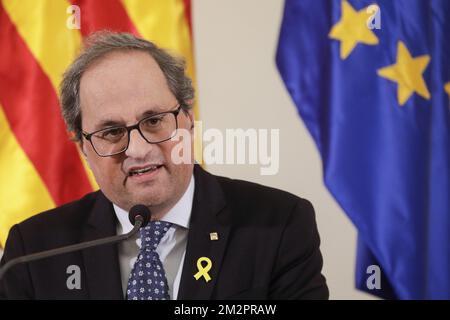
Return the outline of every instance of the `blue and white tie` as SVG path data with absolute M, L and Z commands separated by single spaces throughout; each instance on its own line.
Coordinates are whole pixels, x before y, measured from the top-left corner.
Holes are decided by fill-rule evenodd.
M 170 299 L 166 275 L 162 263 L 158 254 L 155 250 L 163 237 L 170 227 L 171 223 L 160 221 L 152 221 L 144 228 L 140 229 L 141 245 L 140 252 L 131 272 L 127 288 L 127 300 L 166 300 Z

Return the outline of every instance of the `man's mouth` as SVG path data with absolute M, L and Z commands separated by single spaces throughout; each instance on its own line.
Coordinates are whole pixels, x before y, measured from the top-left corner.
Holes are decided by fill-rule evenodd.
M 155 171 L 161 167 L 163 166 L 161 165 L 152 165 L 148 166 L 139 168 L 133 168 L 129 170 L 128 175 L 129 176 L 138 176 Z

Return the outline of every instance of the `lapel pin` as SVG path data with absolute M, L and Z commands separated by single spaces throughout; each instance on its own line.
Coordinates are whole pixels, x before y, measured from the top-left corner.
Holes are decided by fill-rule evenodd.
M 194 276 L 195 279 L 198 280 L 202 277 L 204 277 L 205 281 L 208 282 L 212 279 L 208 273 L 210 270 L 212 266 L 212 263 L 210 259 L 206 257 L 202 257 L 197 260 L 197 267 L 198 271 Z M 203 267 L 202 262 L 206 262 L 206 265 L 204 266 Z
M 213 232 L 211 233 L 210 234 L 210 240 L 213 241 L 219 240 L 219 237 L 217 232 Z

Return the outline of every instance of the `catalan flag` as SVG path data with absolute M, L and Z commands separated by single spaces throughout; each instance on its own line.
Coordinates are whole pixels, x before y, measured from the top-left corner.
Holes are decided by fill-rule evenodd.
M 84 37 L 95 31 L 104 29 L 134 33 L 186 59 L 188 75 L 194 79 L 191 18 L 191 5 L 190 0 L 47 0 L 0 0 L 0 246 L 4 244 L 10 227 L 34 214 L 76 199 L 98 188 L 95 181 L 75 145 L 70 141 L 59 111 L 58 90 L 63 73 L 80 50 Z
M 356 267 L 356 285 L 360 289 L 385 298 L 410 299 L 450 299 L 450 0 L 286 0 L 276 59 L 279 70 L 286 86 L 321 155 L 326 186 L 358 229 L 358 243 Z

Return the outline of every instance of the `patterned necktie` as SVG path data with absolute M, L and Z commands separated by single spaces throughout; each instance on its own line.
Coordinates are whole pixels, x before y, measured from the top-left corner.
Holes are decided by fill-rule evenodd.
M 141 245 L 140 252 L 131 272 L 127 287 L 127 300 L 166 300 L 170 299 L 166 275 L 162 263 L 158 254 L 155 250 L 165 233 L 169 230 L 171 223 L 160 221 L 152 221 L 144 228 L 140 229 Z

